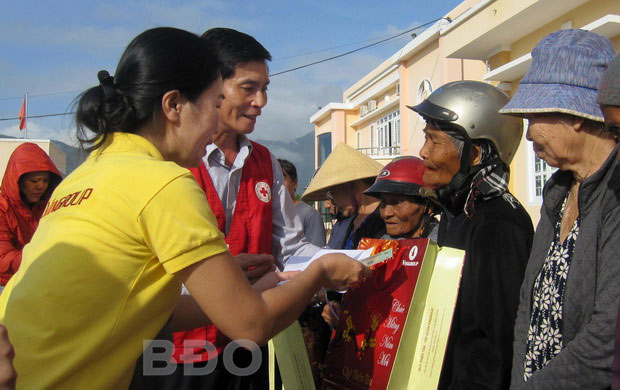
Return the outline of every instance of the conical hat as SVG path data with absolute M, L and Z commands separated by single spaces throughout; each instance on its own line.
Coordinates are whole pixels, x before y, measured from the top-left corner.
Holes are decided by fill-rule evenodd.
M 327 199 L 326 193 L 329 188 L 339 184 L 367 178 L 375 178 L 380 172 L 383 167 L 383 165 L 364 154 L 343 143 L 339 143 L 334 149 L 314 175 L 301 198 L 304 201 L 314 201 Z

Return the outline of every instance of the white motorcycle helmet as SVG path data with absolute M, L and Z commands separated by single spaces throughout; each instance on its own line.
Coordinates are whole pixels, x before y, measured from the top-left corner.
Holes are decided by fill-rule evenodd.
M 499 114 L 498 111 L 509 101 L 509 97 L 499 89 L 487 83 L 466 80 L 448 83 L 437 89 L 426 99 L 417 106 L 407 106 L 421 115 L 434 121 L 447 123 L 460 129 L 470 140 L 483 139 L 489 140 L 494 146 L 501 160 L 506 164 L 510 164 L 519 145 L 523 132 L 523 122 L 521 118 Z
M 422 116 L 425 120 L 433 122 L 442 130 L 465 142 L 461 159 L 460 169 L 446 186 L 437 190 L 439 197 L 445 199 L 464 185 L 472 171 L 469 166 L 469 154 L 472 144 L 477 140 L 487 140 L 492 144 L 501 162 L 509 165 L 515 154 L 523 134 L 523 121 L 519 118 L 499 114 L 498 111 L 509 101 L 509 97 L 499 89 L 487 83 L 466 80 L 453 82 L 444 85 L 436 90 L 426 99 L 418 105 L 408 107 Z

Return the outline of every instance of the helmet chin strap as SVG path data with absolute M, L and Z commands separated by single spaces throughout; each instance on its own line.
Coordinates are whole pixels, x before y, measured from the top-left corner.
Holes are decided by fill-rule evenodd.
M 452 178 L 450 182 L 446 185 L 437 189 L 436 191 L 440 202 L 440 206 L 443 214 L 442 221 L 439 226 L 438 237 L 438 245 L 443 246 L 448 225 L 454 217 L 449 205 L 452 195 L 458 190 L 463 187 L 467 180 L 469 171 L 469 158 L 472 142 L 466 137 L 464 141 L 463 151 L 461 155 L 460 168 Z M 444 219 L 449 222 L 443 224 Z
M 459 171 L 453 176 L 450 182 L 446 185 L 437 189 L 437 193 L 439 198 L 444 201 L 449 199 L 456 191 L 463 187 L 470 173 L 469 164 L 469 160 L 472 143 L 466 136 L 463 140 L 464 141 L 463 150 L 461 156 Z

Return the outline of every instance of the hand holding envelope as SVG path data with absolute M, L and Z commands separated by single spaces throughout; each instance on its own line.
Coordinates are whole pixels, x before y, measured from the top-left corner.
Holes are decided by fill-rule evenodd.
M 391 249 L 384 251 L 373 256 L 371 256 L 373 249 L 371 248 L 364 250 L 346 250 L 324 249 L 319 250 L 313 257 L 290 256 L 283 271 L 291 271 L 304 270 L 314 261 L 325 254 L 338 253 L 346 255 L 361 262 L 366 266 L 371 267 L 381 262 L 389 259 L 392 257 L 392 253 Z

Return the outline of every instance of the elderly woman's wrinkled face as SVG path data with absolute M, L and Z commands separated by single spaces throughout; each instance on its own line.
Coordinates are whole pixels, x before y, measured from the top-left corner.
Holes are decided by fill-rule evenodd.
M 423 220 L 423 216 L 427 210 L 424 204 L 417 203 L 413 197 L 399 194 L 381 193 L 380 214 L 385 223 L 387 234 L 393 237 L 404 238 L 414 238 L 420 236 Z
M 543 114 L 526 115 L 528 122 L 528 129 L 525 137 L 530 141 L 537 156 L 545 161 L 548 165 L 562 169 L 573 154 L 574 152 L 574 146 L 570 139 L 576 134 L 570 119 L 561 115 Z
M 420 156 L 424 160 L 424 164 L 427 168 L 423 177 L 424 183 L 429 186 L 435 186 L 439 187 L 449 184 L 452 178 L 458 171 L 460 167 L 460 155 L 450 135 L 427 124 L 424 130 L 425 136 L 425 142 L 420 152 Z

